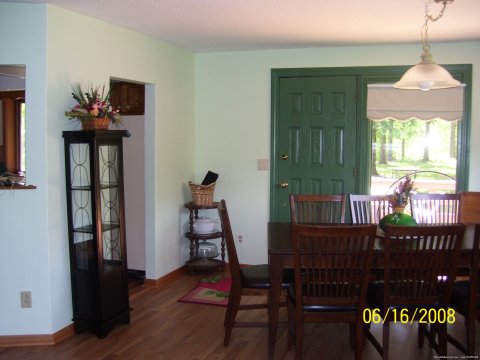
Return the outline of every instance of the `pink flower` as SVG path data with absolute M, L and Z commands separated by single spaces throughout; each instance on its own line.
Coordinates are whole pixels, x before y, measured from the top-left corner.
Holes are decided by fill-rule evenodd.
M 93 104 L 92 109 L 91 111 L 90 109 L 90 114 L 96 117 L 97 115 L 98 117 L 99 111 L 98 106 L 97 104 Z
M 398 186 L 393 192 L 393 194 L 389 195 L 388 198 L 389 203 L 392 208 L 401 207 L 405 207 L 408 203 L 409 198 L 410 194 L 414 189 L 414 184 L 411 178 L 408 175 L 403 182 L 401 181 Z
M 110 93 L 105 91 L 105 87 L 95 86 L 89 86 L 89 88 L 85 89 L 78 83 L 72 85 L 72 96 L 78 103 L 73 107 L 65 111 L 65 115 L 71 119 L 78 120 L 82 122 L 97 118 L 107 118 L 114 123 L 121 123 L 121 117 L 119 110 L 112 108 L 110 101 Z

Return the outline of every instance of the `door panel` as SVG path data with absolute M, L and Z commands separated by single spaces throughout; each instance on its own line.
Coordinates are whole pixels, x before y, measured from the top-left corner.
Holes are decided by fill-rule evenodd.
M 281 78 L 279 82 L 278 97 L 275 106 L 278 110 L 274 128 L 274 153 L 276 157 L 271 186 L 275 189 L 273 193 L 271 219 L 275 221 L 290 221 L 288 198 L 289 193 L 336 194 L 354 192 L 355 186 L 354 170 L 355 166 L 356 126 L 356 106 L 355 102 L 356 84 L 356 76 L 318 76 L 314 77 L 301 77 Z

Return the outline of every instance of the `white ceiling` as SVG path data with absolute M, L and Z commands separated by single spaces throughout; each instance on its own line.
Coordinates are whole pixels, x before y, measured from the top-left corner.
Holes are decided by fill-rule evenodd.
M 430 0 L 5 0 L 11 2 L 47 3 L 96 18 L 146 34 L 171 44 L 196 52 L 289 48 L 345 45 L 420 42 L 420 29 L 424 21 L 424 8 L 427 3 L 432 14 L 437 15 L 442 6 Z M 445 41 L 480 40 L 480 0 L 457 0 L 449 4 L 441 20 L 429 24 L 429 36 L 431 42 Z

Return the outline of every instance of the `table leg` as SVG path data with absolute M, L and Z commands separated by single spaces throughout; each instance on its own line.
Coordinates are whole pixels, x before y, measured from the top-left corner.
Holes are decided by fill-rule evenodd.
M 282 266 L 282 257 L 280 256 L 271 255 L 269 258 L 270 284 L 268 304 L 269 302 L 268 313 L 269 328 L 268 349 L 268 359 L 273 360 L 276 340 L 276 335 L 278 324 L 278 320 L 280 301 L 282 278 L 283 271 Z

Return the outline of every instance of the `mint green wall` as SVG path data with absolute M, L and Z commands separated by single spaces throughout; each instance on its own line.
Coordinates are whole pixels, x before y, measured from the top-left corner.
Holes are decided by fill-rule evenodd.
M 52 329 L 51 318 L 51 286 L 49 270 L 48 219 L 48 193 L 46 161 L 47 149 L 46 122 L 46 52 L 47 36 L 46 31 L 47 11 L 45 6 L 35 5 L 0 3 L 0 64 L 25 64 L 27 73 L 26 92 L 28 103 L 26 114 L 27 127 L 26 140 L 28 144 L 26 151 L 27 165 L 27 181 L 38 186 L 37 190 L 7 191 L 0 191 L 0 286 L 1 290 L 0 303 L 0 335 L 9 335 L 29 333 L 50 333 Z M 32 291 L 33 308 L 29 309 L 20 309 L 20 293 L 23 289 Z
M 0 3 L 0 37 L 2 46 L 0 64 L 27 64 L 27 181 L 38 186 L 37 190 L 0 192 L 0 217 L 2 234 L 0 238 L 0 285 L 2 292 L 0 299 L 0 335 L 37 334 L 51 334 L 70 324 L 72 315 L 69 271 L 62 131 L 80 128 L 63 116 L 66 107 L 73 105 L 70 84 L 74 82 L 108 84 L 110 76 L 147 83 L 147 108 L 145 116 L 145 155 L 146 174 L 139 174 L 138 181 L 144 183 L 147 195 L 146 206 L 146 266 L 147 278 L 156 279 L 182 266 L 186 259 L 186 253 L 180 245 L 185 243 L 181 210 L 186 198 L 186 182 L 194 177 L 194 54 L 147 37 L 97 20 L 47 5 L 17 4 Z M 20 294 L 23 289 L 32 291 L 33 308 L 20 309 Z
M 107 83 L 110 76 L 148 83 L 145 138 L 146 174 L 138 177 L 146 186 L 146 250 L 147 278 L 156 279 L 183 265 L 187 255 L 183 233 L 185 218 L 183 203 L 191 197 L 185 183 L 194 177 L 199 181 L 208 169 L 220 172 L 215 198 L 227 200 L 235 234 L 242 234 L 245 242 L 238 244 L 241 263 L 257 263 L 266 261 L 266 224 L 268 220 L 269 172 L 256 170 L 256 159 L 269 157 L 270 137 L 270 68 L 389 65 L 412 64 L 418 60 L 421 50 L 419 45 L 349 47 L 264 51 L 194 54 L 149 38 L 87 17 L 46 5 L 0 3 L 0 64 L 27 64 L 27 161 L 28 181 L 38 186 L 37 190 L 0 192 L 0 288 L 0 335 L 37 334 L 52 334 L 71 323 L 71 310 L 64 176 L 64 164 L 61 131 L 76 128 L 63 115 L 65 108 L 73 103 L 70 94 L 70 83 L 77 81 Z M 472 110 L 472 136 L 479 136 L 480 76 L 475 70 L 480 64 L 480 42 L 433 44 L 432 51 L 439 63 L 472 63 L 474 68 Z M 472 142 L 470 190 L 480 190 L 480 144 Z M 20 310 L 19 292 L 23 290 L 32 290 L 33 308 Z
M 155 279 L 182 265 L 184 259 L 179 249 L 179 241 L 184 240 L 180 230 L 182 223 L 179 217 L 179 210 L 185 201 L 183 185 L 192 177 L 194 160 L 194 55 L 189 52 L 155 40 L 149 37 L 87 17 L 49 6 L 49 70 L 49 108 L 55 108 L 56 119 L 50 119 L 52 137 L 56 137 L 58 125 L 63 129 L 72 128 L 63 115 L 65 104 L 72 104 L 70 93 L 70 84 L 75 81 L 107 83 L 110 77 L 134 80 L 152 85 L 152 101 L 146 115 L 146 164 L 147 174 L 139 177 L 138 181 L 145 181 L 147 197 L 147 256 L 154 256 L 147 260 L 147 278 Z M 61 151 L 62 137 L 51 143 L 51 155 L 63 160 Z M 85 50 L 78 52 L 78 44 L 84 44 Z M 59 178 L 63 177 L 63 168 L 59 168 Z
M 197 54 L 196 67 L 196 116 L 197 120 L 196 137 L 196 175 L 199 180 L 207 169 L 216 170 L 220 174 L 215 193 L 217 199 L 226 198 L 235 235 L 243 234 L 243 243 L 237 243 L 240 261 L 253 264 L 267 261 L 267 224 L 269 217 L 269 171 L 257 171 L 257 159 L 270 158 L 271 86 L 270 76 L 272 68 L 345 67 L 366 66 L 403 65 L 418 63 L 421 52 L 421 44 L 403 45 L 343 47 L 213 53 Z M 439 63 L 450 64 L 473 64 L 472 139 L 480 138 L 480 73 L 480 42 L 432 44 L 432 52 Z M 470 161 L 470 190 L 480 190 L 480 142 L 472 141 Z

